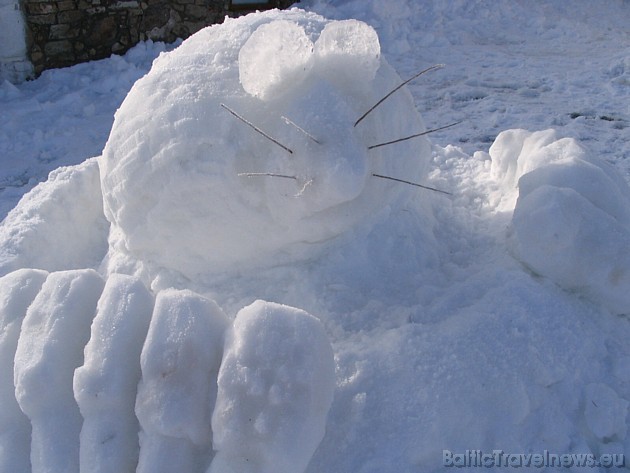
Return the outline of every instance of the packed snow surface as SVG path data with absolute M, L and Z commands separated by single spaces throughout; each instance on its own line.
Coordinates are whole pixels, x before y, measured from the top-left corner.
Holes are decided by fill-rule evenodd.
M 630 393 L 630 167 L 627 128 L 630 117 L 630 5 L 626 2 L 549 2 L 310 0 L 291 11 L 255 14 L 201 31 L 149 67 L 165 46 L 146 42 L 121 57 L 46 73 L 35 82 L 0 85 L 0 208 L 7 214 L 0 232 L 0 472 L 208 471 L 212 473 L 253 472 L 443 472 L 445 453 L 480 449 L 483 453 L 630 455 L 629 419 Z M 355 127 L 356 119 L 404 79 L 438 62 L 448 66 L 423 75 L 390 97 Z M 373 149 L 369 146 L 424 131 L 423 117 L 431 128 L 464 119 L 464 123 L 422 138 Z M 386 175 L 439 189 L 448 195 L 373 176 Z M 235 114 L 260 128 L 283 146 L 261 135 Z M 53 169 L 49 179 L 28 192 Z

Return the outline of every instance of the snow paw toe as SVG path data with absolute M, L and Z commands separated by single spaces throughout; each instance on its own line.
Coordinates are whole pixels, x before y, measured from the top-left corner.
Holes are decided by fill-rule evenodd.
M 333 355 L 331 346 L 319 320 L 301 310 L 273 303 L 258 301 L 239 312 L 233 325 L 227 332 L 224 356 L 218 379 L 218 395 L 212 421 L 215 448 L 217 452 L 208 473 L 243 472 L 272 473 L 299 473 L 303 472 L 324 434 L 327 414 L 332 401 L 335 379 Z

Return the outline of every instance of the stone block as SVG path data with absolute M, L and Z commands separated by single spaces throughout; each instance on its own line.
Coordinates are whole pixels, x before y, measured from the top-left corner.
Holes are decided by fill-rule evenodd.
M 85 31 L 90 35 L 86 38 L 86 42 L 93 47 L 97 48 L 100 47 L 111 47 L 116 41 L 118 33 L 118 22 L 115 16 L 103 16 L 91 19 L 92 21 L 90 27 Z
M 68 33 L 70 29 L 70 25 L 66 24 L 57 24 L 55 25 L 51 25 L 49 33 L 49 39 L 53 40 L 62 39 L 69 39 Z
M 124 1 L 118 1 L 110 5 L 109 9 L 112 10 L 122 10 L 135 9 L 140 8 L 139 2 L 134 0 L 128 0 Z
M 28 14 L 33 15 L 38 15 L 54 13 L 58 11 L 57 5 L 54 3 L 29 3 L 26 7 Z
M 179 22 L 174 25 L 169 37 L 164 38 L 165 41 L 168 42 L 174 41 L 175 38 L 180 38 L 184 39 L 188 38 L 191 34 L 188 28 L 188 24 L 185 22 Z
M 32 62 L 40 62 L 44 59 L 44 55 L 42 52 L 38 51 L 34 52 L 32 52 L 30 56 Z
M 143 11 L 142 8 L 136 8 L 138 9 L 133 9 L 128 11 L 127 14 L 128 12 L 129 21 L 132 22 L 134 21 L 143 15 Z
M 72 10 L 76 9 L 76 5 L 74 1 L 72 0 L 62 0 L 57 2 L 57 7 L 59 12 L 64 11 Z
M 49 27 L 45 25 L 37 26 L 31 25 L 31 36 L 35 44 L 44 44 L 48 40 L 49 34 Z
M 58 19 L 59 23 L 75 23 L 80 21 L 84 18 L 85 14 L 82 10 L 69 10 L 67 11 L 62 11 L 58 13 Z
M 45 55 L 49 57 L 53 56 L 72 55 L 73 51 L 73 47 L 71 42 L 67 40 L 62 40 L 58 41 L 51 41 L 46 44 L 44 48 Z
M 210 11 L 207 6 L 190 5 L 186 5 L 185 10 L 185 15 L 187 19 L 192 20 L 204 20 L 210 15 Z
M 150 31 L 154 28 L 160 28 L 165 25 L 168 21 L 170 16 L 168 7 L 163 5 L 150 5 L 145 11 L 142 20 L 141 25 L 141 29 L 146 32 Z
M 52 25 L 50 31 L 50 39 L 70 39 L 77 38 L 79 34 L 79 27 L 73 26 L 66 24 L 61 24 L 59 25 Z
M 185 24 L 188 35 L 191 35 L 202 29 L 207 26 L 208 26 L 208 24 L 215 22 L 211 19 L 209 21 L 199 22 L 186 22 Z
M 56 14 L 52 13 L 51 14 L 35 15 L 28 15 L 27 19 L 27 23 L 31 23 L 37 25 L 47 25 L 56 24 L 57 20 Z
M 118 42 L 114 44 L 111 49 L 113 53 L 118 54 L 119 54 L 125 51 L 126 49 L 126 47 L 122 44 Z

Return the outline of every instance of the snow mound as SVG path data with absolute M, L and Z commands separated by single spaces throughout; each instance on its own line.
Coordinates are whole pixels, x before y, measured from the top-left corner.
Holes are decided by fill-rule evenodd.
M 208 473 L 302 473 L 324 435 L 327 414 L 332 402 L 335 385 L 335 371 L 332 348 L 319 320 L 303 311 L 282 305 L 257 301 L 239 312 L 226 337 L 225 351 L 218 380 L 219 391 L 212 422 L 216 455 Z
M 590 157 L 575 140 L 569 138 L 557 139 L 555 131 L 530 132 L 523 130 L 510 130 L 499 135 L 490 150 L 493 174 L 498 178 L 506 197 L 502 205 L 509 206 L 517 195 L 511 226 L 511 242 L 514 255 L 534 272 L 549 278 L 565 289 L 581 293 L 615 313 L 622 314 L 630 313 L 630 224 L 630 188 L 615 170 L 601 160 Z
M 100 188 L 98 164 L 95 159 L 90 159 L 79 165 L 59 168 L 51 173 L 48 180 L 40 184 L 25 196 L 0 225 L 0 276 L 17 269 L 28 267 L 52 271 L 96 266 L 107 250 L 107 235 L 108 223 L 104 218 Z
M 355 127 L 355 120 L 402 81 L 380 54 L 379 41 L 372 27 L 357 21 L 332 22 L 314 14 L 295 9 L 287 12 L 273 11 L 244 17 L 202 30 L 173 51 L 158 57 L 150 73 L 136 83 L 119 110 L 100 163 L 105 214 L 111 223 L 109 270 L 114 272 L 138 262 L 153 275 L 161 270 L 175 271 L 190 279 L 211 273 L 298 261 L 311 257 L 331 240 L 360 225 L 371 226 L 391 206 L 400 206 L 414 194 L 408 186 L 372 177 L 372 173 L 419 181 L 424 180 L 430 158 L 429 142 L 423 138 L 370 150 L 369 146 L 418 133 L 425 129 L 409 92 L 402 88 Z M 235 114 L 261 129 L 281 145 L 261 135 Z

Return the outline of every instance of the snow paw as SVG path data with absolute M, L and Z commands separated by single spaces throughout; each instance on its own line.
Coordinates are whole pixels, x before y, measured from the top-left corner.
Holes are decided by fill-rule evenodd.
M 518 198 L 513 206 L 514 210 L 511 227 L 511 244 L 514 255 L 535 273 L 549 278 L 565 289 L 578 292 L 618 314 L 630 314 L 630 252 L 630 189 L 624 180 L 608 164 L 587 155 L 586 151 L 573 139 L 557 139 L 554 131 L 530 132 L 523 130 L 512 130 L 500 134 L 490 151 L 493 172 L 504 188 L 509 201 L 512 186 L 518 185 Z
M 51 273 L 46 279 L 40 291 L 29 307 L 24 318 L 14 360 L 14 373 L 15 395 L 21 409 L 29 419 L 32 427 L 30 458 L 33 472 L 71 472 L 79 470 L 79 439 L 83 420 L 73 394 L 73 373 L 83 362 L 83 350 L 90 337 L 90 327 L 104 283 L 100 276 L 93 270 L 73 270 Z
M 134 471 L 138 456 L 138 422 L 134 414 L 135 397 L 140 377 L 140 354 L 151 318 L 153 307 L 153 295 L 134 277 L 115 274 L 109 277 L 98 303 L 96 313 L 91 328 L 91 338 L 85 347 L 83 365 L 75 370 L 73 382 L 74 395 L 83 419 L 80 437 L 80 470 L 104 473 L 116 473 Z
M 302 473 L 323 436 L 335 384 L 335 374 L 332 349 L 320 321 L 299 309 L 259 301 L 240 311 L 233 325 L 214 302 L 188 290 L 163 289 L 155 298 L 136 277 L 112 274 L 105 282 L 94 270 L 75 270 L 50 273 L 29 269 L 16 271 L 0 279 L 0 463 L 0 472 L 41 473 L 205 472 Z
M 16 271 L 0 279 L 0 472 L 26 473 L 30 471 L 30 464 L 29 457 L 23 453 L 30 451 L 31 426 L 29 420 L 20 408 L 15 396 L 14 379 L 14 358 L 20 334 L 21 325 L 28 308 L 32 303 L 45 280 L 47 275 L 46 271 L 25 269 Z
M 149 331 L 141 354 L 142 379 L 139 385 L 135 409 L 142 428 L 140 458 L 137 473 L 168 473 L 174 471 L 199 471 L 207 461 L 212 445 L 211 417 L 216 398 L 216 380 L 221 360 L 223 335 L 229 323 L 228 319 L 214 302 L 188 291 L 167 290 L 158 293 Z
M 332 349 L 319 320 L 303 311 L 278 304 L 257 301 L 239 312 L 226 337 L 225 351 L 218 379 L 218 397 L 212 420 L 215 447 L 218 451 L 207 473 L 302 473 L 324 435 L 327 412 L 331 406 L 335 382 L 335 375 Z

